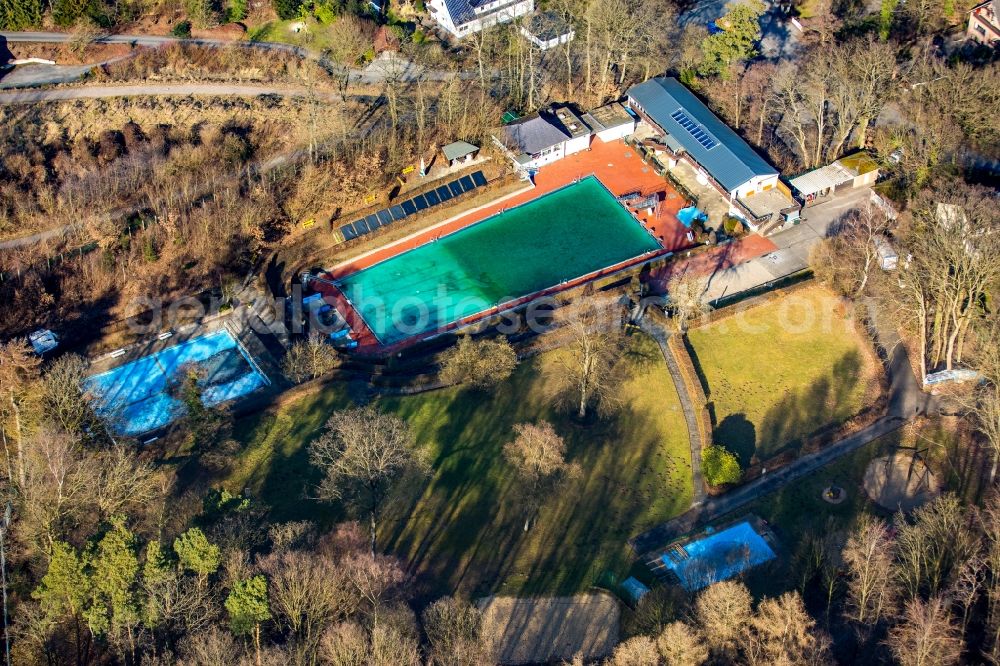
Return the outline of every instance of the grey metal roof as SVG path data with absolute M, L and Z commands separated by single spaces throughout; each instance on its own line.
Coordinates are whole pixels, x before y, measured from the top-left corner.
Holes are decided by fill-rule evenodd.
M 474 9 L 493 0 L 445 0 L 445 4 L 452 19 L 453 23 L 457 26 L 463 23 L 469 22 L 475 18 L 475 13 Z
M 569 135 L 544 117 L 539 114 L 510 123 L 502 128 L 506 138 L 523 153 L 533 154 L 562 143 L 570 139 Z
M 464 141 L 457 141 L 443 146 L 442 151 L 446 159 L 450 161 L 464 157 L 479 150 L 479 147 Z
M 456 26 L 472 19 L 474 15 L 473 9 L 474 3 L 469 0 L 445 0 L 445 4 L 451 17 L 452 21 Z
M 712 177 L 731 192 L 755 176 L 767 176 L 779 174 L 777 170 L 770 165 L 730 128 L 718 118 L 680 82 L 670 76 L 652 79 L 632 87 L 627 93 L 657 125 L 671 135 L 691 157 L 710 173 Z M 677 112 L 683 112 L 691 120 L 700 125 L 699 136 L 708 135 L 709 139 L 700 140 L 680 123 L 674 116 Z

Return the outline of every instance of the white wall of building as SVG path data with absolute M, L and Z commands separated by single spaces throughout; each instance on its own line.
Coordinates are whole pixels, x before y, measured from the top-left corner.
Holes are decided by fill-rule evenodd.
M 589 149 L 591 137 L 590 133 L 582 136 L 571 139 L 567 141 L 563 144 L 564 148 L 564 156 L 574 154 Z
M 544 51 L 569 42 L 575 38 L 575 32 L 571 30 L 567 33 L 547 40 L 540 39 L 534 35 L 526 27 L 520 27 L 521 34 L 540 49 Z
M 612 142 L 623 138 L 635 132 L 635 124 L 634 122 L 611 128 L 596 133 L 596 135 L 603 143 Z
M 740 197 L 744 197 L 752 193 L 760 192 L 777 186 L 778 180 L 778 174 L 767 176 L 755 176 L 735 189 L 730 196 Z
M 475 9 L 476 17 L 470 21 L 456 26 L 444 0 L 429 0 L 428 4 L 434 11 L 430 12 L 435 21 L 454 37 L 459 39 L 490 26 L 511 21 L 534 11 L 534 0 L 495 0 Z

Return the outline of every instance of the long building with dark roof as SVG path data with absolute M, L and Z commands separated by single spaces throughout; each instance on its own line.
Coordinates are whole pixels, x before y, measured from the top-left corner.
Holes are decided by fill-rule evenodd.
M 672 77 L 661 77 L 648 80 L 632 87 L 627 94 L 630 107 L 663 136 L 664 143 L 674 154 L 681 155 L 686 154 L 704 170 L 732 198 L 744 197 L 777 187 L 779 172 L 765 160 L 682 84 Z

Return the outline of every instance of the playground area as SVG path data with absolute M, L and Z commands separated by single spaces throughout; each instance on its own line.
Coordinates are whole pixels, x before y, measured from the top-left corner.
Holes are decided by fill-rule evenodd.
M 872 460 L 866 469 L 863 480 L 863 487 L 869 498 L 885 510 L 909 512 L 940 495 L 942 485 L 938 478 L 921 458 L 911 452 L 898 451 Z
M 479 299 L 479 306 L 494 307 L 501 301 L 538 297 L 539 290 L 554 291 L 571 287 L 605 273 L 612 266 L 624 267 L 623 260 L 641 257 L 648 252 L 668 253 L 690 245 L 687 229 L 676 214 L 689 203 L 622 142 L 596 143 L 590 149 L 541 168 L 525 189 L 332 267 L 323 277 L 355 286 L 369 281 L 364 271 L 373 267 L 385 277 L 412 259 L 382 267 L 382 263 L 418 249 L 422 270 L 448 254 L 427 245 L 447 243 L 469 250 L 469 238 L 491 236 L 495 242 L 501 235 L 495 231 L 502 227 L 509 239 L 500 246 L 480 248 L 495 270 L 503 262 L 503 273 L 517 273 L 517 285 L 502 285 L 497 279 L 498 272 L 469 264 L 461 281 L 490 295 Z M 392 334 L 371 312 L 379 303 L 364 304 L 334 286 L 317 282 L 316 286 L 328 304 L 335 306 L 351 327 L 358 353 L 375 352 L 408 337 Z M 411 304 L 425 300 L 427 293 L 405 292 L 393 286 L 392 302 L 405 298 Z M 456 321 L 454 308 L 436 319 L 436 324 Z M 474 226 L 486 229 L 462 236 L 455 233 Z M 523 264 L 532 270 L 511 272 L 510 267 Z M 521 218 L 518 224 L 502 222 L 506 216 Z M 577 192 L 575 198 L 558 193 L 568 188 Z M 452 255 L 448 262 L 466 262 L 463 258 Z M 426 329 L 417 328 L 418 333 L 434 330 L 429 321 Z M 639 233 L 644 238 L 641 247 L 634 242 Z M 536 270 L 535 279 L 519 279 Z M 524 261 L 526 254 L 536 254 Z

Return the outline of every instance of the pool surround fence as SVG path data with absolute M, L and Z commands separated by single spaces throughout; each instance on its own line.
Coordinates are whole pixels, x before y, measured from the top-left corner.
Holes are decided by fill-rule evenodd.
M 673 254 L 667 250 L 641 219 L 623 205 L 617 196 L 594 174 L 588 174 L 538 197 L 500 211 L 468 225 L 434 237 L 419 245 L 405 250 L 359 270 L 335 277 L 328 272 L 323 276 L 334 281 L 337 286 L 327 284 L 319 286 L 319 290 L 347 311 L 343 313 L 354 329 L 363 329 L 359 338 L 369 334 L 377 343 L 355 351 L 390 353 L 419 342 L 427 341 L 446 333 L 454 332 L 489 318 L 527 307 L 540 300 L 602 279 L 621 275 L 632 269 Z M 429 328 L 388 340 L 378 334 L 362 312 L 363 308 L 350 297 L 345 285 L 353 277 L 409 254 L 423 250 L 440 240 L 453 237 L 491 222 L 495 224 L 502 221 L 504 215 L 535 205 L 551 196 L 590 181 L 598 185 L 608 204 L 613 204 L 620 212 L 622 220 L 638 225 L 649 245 L 647 250 L 574 277 L 564 278 L 547 286 L 522 295 L 506 298 L 489 306 Z

